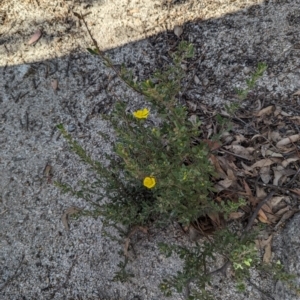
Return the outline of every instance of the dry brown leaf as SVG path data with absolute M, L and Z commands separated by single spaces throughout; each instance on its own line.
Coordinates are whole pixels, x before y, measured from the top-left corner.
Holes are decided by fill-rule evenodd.
M 260 249 L 264 249 L 271 241 L 272 239 L 272 235 L 271 235 L 266 239 L 260 239 L 256 241 L 259 243 L 259 247 Z
M 290 189 L 290 191 L 300 196 L 300 189 L 298 188 L 294 188 L 296 189 Z
M 273 214 L 272 210 L 269 206 L 268 204 L 264 204 L 262 207 L 263 211 L 266 213 Z
M 260 209 L 258 213 L 258 217 L 259 221 L 263 223 L 270 224 L 270 222 L 267 217 L 265 213 L 264 213 L 262 209 Z
M 285 160 L 283 160 L 281 164 L 282 164 L 282 166 L 286 168 L 291 162 L 294 162 L 299 160 L 299 157 L 293 157 L 289 158 Z
M 249 186 L 245 180 L 243 180 L 244 190 L 245 188 L 246 195 L 249 201 L 252 205 L 256 205 L 258 203 L 258 199 L 257 198 L 253 196 L 252 192 Z
M 278 166 L 275 168 L 273 168 L 274 176 L 273 181 L 273 185 L 274 185 L 278 186 L 280 178 L 281 180 L 283 176 L 285 176 L 284 168 L 282 166 Z
M 213 141 L 208 139 L 204 139 L 201 141 L 208 145 L 209 149 L 212 151 L 217 149 L 221 147 L 221 144 L 217 141 Z
M 57 79 L 53 79 L 51 82 L 51 85 L 54 91 L 56 91 L 58 88 L 58 80 Z
M 182 35 L 183 31 L 183 28 L 180 26 L 175 26 L 174 29 L 174 33 L 178 38 Z
M 259 99 L 255 102 L 257 102 L 257 108 L 255 108 L 255 111 L 260 111 L 262 107 L 261 99 L 260 101 Z
M 264 247 L 265 249 L 263 257 L 263 262 L 267 263 L 268 264 L 270 263 L 272 255 L 271 247 L 272 239 L 272 235 L 270 235 L 270 236 L 265 242 L 265 247 Z
M 269 166 L 279 161 L 276 161 L 276 158 L 270 159 L 272 158 L 265 158 L 267 159 L 263 159 L 258 161 L 251 166 L 252 169 L 256 168 L 260 168 L 264 167 Z
M 291 119 L 296 125 L 300 125 L 300 116 L 292 116 L 294 117 L 290 117 L 290 121 Z
M 234 162 L 229 159 L 233 158 L 234 160 L 234 157 L 229 155 L 230 156 L 219 156 L 218 159 L 220 164 L 224 171 L 225 171 L 229 168 L 230 168 L 234 170 L 238 170 L 237 166 L 233 163 Z
M 299 96 L 300 94 L 300 90 L 298 90 L 298 91 L 292 94 L 292 96 Z
M 260 151 L 261 149 L 261 153 L 264 158 L 265 158 L 267 149 L 269 148 L 270 144 L 264 144 L 266 145 L 262 145 Z
M 256 188 L 256 197 L 259 199 L 264 199 L 267 195 L 267 194 L 264 189 L 264 188 L 257 185 Z
M 190 110 L 194 112 L 195 112 L 197 108 L 197 104 L 191 101 L 190 101 L 185 102 L 187 103 L 189 110 Z
M 37 30 L 31 37 L 29 41 L 28 40 L 28 45 L 31 45 L 37 42 L 40 38 L 42 34 L 41 30 Z
M 246 139 L 243 135 L 239 134 L 234 137 L 235 139 L 236 140 L 232 142 L 232 145 L 237 145 L 246 140 Z
M 219 161 L 217 157 L 211 154 L 209 159 L 212 164 L 215 168 L 219 177 L 224 179 L 228 177 L 227 176 L 226 174 L 221 167 Z
M 197 122 L 198 118 L 196 114 L 192 114 L 188 119 L 188 121 L 190 121 L 194 126 Z
M 63 215 L 61 219 L 64 226 L 67 231 L 69 230 L 69 228 L 68 219 L 70 215 L 75 214 L 81 211 L 82 209 L 75 206 L 74 206 L 67 208 Z
M 292 143 L 293 143 L 297 142 L 300 138 L 300 134 L 295 134 L 297 135 L 293 135 L 283 139 L 281 141 L 277 142 L 276 147 L 281 148 Z
M 241 162 L 242 167 L 247 171 L 252 171 L 252 167 L 245 164 L 246 163 Z
M 220 221 L 219 214 L 217 213 L 209 213 L 207 214 L 208 216 L 217 227 L 221 226 L 220 225 Z
M 248 149 L 240 145 L 230 145 L 228 146 L 224 146 L 224 148 L 238 155 L 244 156 L 246 157 L 250 156 L 251 153 L 250 153 Z
M 232 185 L 233 181 L 228 178 L 224 178 L 226 179 L 220 181 L 216 184 L 214 186 L 217 190 L 218 192 L 223 191 L 223 190 L 228 188 Z
M 290 207 L 288 206 L 285 207 L 276 212 L 276 215 L 279 216 L 283 215 L 285 213 L 290 210 Z
M 281 115 L 285 117 L 290 117 L 290 113 L 288 113 L 284 111 L 283 112 L 282 110 Z M 285 123 L 284 122 L 284 124 L 285 124 Z
M 256 115 L 254 116 L 260 117 L 264 115 L 268 115 L 272 113 L 274 110 L 274 106 L 272 105 L 273 106 L 269 106 L 265 108 L 264 108 L 258 112 L 254 114 Z
M 127 14 L 131 15 L 137 13 L 139 13 L 139 9 L 131 9 L 133 10 L 129 10 L 128 9 Z
M 243 182 L 246 194 L 249 196 L 253 196 L 252 192 L 249 186 L 245 180 L 243 180 Z
M 278 227 L 291 217 L 297 212 L 300 210 L 296 210 L 296 209 L 294 210 L 290 210 L 283 214 L 283 215 L 280 220 L 276 225 L 274 228 L 276 231 Z
M 233 181 L 236 181 L 237 179 L 237 178 L 234 173 L 232 169 L 228 169 L 227 172 L 228 178 Z
M 189 237 L 191 240 L 192 241 L 196 241 L 200 239 L 201 237 L 201 235 L 198 230 L 193 227 L 194 226 L 189 226 L 188 231 Z
M 138 226 L 138 230 L 144 233 L 144 234 L 148 234 L 148 227 Z
M 260 176 L 262 180 L 265 184 L 269 183 L 269 182 L 271 179 L 270 170 L 270 166 L 264 166 L 266 167 L 262 167 L 260 170 Z
M 147 227 L 139 226 L 134 226 L 129 233 L 127 237 L 129 238 L 133 236 L 137 231 L 140 231 L 144 233 L 144 234 L 148 234 L 148 229 Z
M 281 138 L 281 136 L 279 132 L 277 131 L 272 131 L 271 133 L 270 131 L 268 138 L 272 140 L 274 142 L 276 142 L 280 140 Z
M 265 139 L 264 135 L 260 134 L 257 134 L 255 135 L 250 139 L 253 140 L 257 138 L 261 138 Z
M 274 116 L 277 117 L 279 114 L 280 116 L 280 114 L 282 110 L 282 108 L 278 106 L 276 106 L 276 108 L 274 112 Z
M 246 150 L 250 153 L 248 154 L 252 154 L 257 150 L 253 147 L 247 147 Z
M 280 153 L 277 153 L 269 149 L 267 151 L 266 149 L 265 156 L 272 157 L 276 157 L 281 158 L 284 156 Z
M 128 257 L 128 251 L 130 243 L 130 238 L 126 238 L 125 240 L 124 247 L 124 256 L 127 257 Z
M 245 213 L 243 212 L 233 212 L 229 214 L 229 220 L 235 220 L 240 218 L 243 217 Z
M 275 224 L 277 223 L 280 218 L 280 216 L 276 216 L 278 215 L 271 213 L 273 214 L 267 213 L 266 214 L 266 215 L 268 219 L 270 222 L 270 223 Z
M 285 197 L 283 196 L 277 196 L 272 198 L 267 202 L 272 209 L 272 211 L 281 203 L 284 198 L 285 200 Z

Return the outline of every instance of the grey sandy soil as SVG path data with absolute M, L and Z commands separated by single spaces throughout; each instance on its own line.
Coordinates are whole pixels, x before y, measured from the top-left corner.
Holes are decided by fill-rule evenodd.
M 108 124 L 99 118 L 99 113 L 109 112 L 117 98 L 126 100 L 134 107 L 139 107 L 143 100 L 123 85 L 111 71 L 107 70 L 99 58 L 90 55 L 84 50 L 92 44 L 83 26 L 72 12 L 80 12 L 84 14 L 95 38 L 112 59 L 117 68 L 122 63 L 133 70 L 137 79 L 144 79 L 156 69 L 170 63 L 168 52 L 176 47 L 178 40 L 172 30 L 175 25 L 184 25 L 181 38 L 194 43 L 198 59 L 190 70 L 181 97 L 198 104 L 204 103 L 214 107 L 233 100 L 234 87 L 243 87 L 248 75 L 255 70 L 258 62 L 266 62 L 269 68 L 251 96 L 251 100 L 284 105 L 287 112 L 292 112 L 287 104 L 299 105 L 299 99 L 290 96 L 300 88 L 300 1 L 195 1 L 85 1 L 3 0 L 0 4 L 0 299 L 96 299 L 103 300 L 164 299 L 158 288 L 160 281 L 180 268 L 180 260 L 176 258 L 167 259 L 158 252 L 157 241 L 175 243 L 184 241 L 175 225 L 160 231 L 153 230 L 149 239 L 141 234 L 135 238 L 135 257 L 129 268 L 136 276 L 128 283 L 112 282 L 119 258 L 120 245 L 101 235 L 102 224 L 101 219 L 84 218 L 70 223 L 70 231 L 66 231 L 61 221 L 61 217 L 65 209 L 71 206 L 89 207 L 84 201 L 62 194 L 53 184 L 53 180 L 60 179 L 76 186 L 77 179 L 89 179 L 91 175 L 88 169 L 78 161 L 56 129 L 56 124 L 63 123 L 77 140 L 96 158 L 111 148 L 98 136 L 99 131 L 110 132 Z M 250 284 L 244 294 L 237 294 L 229 278 L 220 277 L 215 281 L 213 289 L 217 299 L 268 299 Z M 266 283 L 260 278 L 254 278 L 256 285 L 272 293 L 274 283 Z M 43 32 L 41 39 L 34 45 L 27 44 L 30 37 L 38 28 Z M 46 164 L 53 166 L 53 177 L 50 181 L 44 174 Z M 286 292 L 284 299 L 298 299 Z M 175 295 L 169 299 L 184 299 L 182 295 Z M 57 79 L 58 89 L 54 90 L 52 86 Z

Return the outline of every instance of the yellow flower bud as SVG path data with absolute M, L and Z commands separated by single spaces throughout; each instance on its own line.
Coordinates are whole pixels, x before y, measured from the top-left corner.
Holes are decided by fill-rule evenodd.
M 156 185 L 156 181 L 154 177 L 145 177 L 143 181 L 143 185 L 146 187 L 150 189 L 154 187 Z

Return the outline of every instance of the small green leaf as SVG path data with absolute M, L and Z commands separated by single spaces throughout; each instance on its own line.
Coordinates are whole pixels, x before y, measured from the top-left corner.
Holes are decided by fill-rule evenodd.
M 88 52 L 92 54 L 93 55 L 97 55 L 98 56 L 99 55 L 99 51 L 96 49 L 87 48 Z

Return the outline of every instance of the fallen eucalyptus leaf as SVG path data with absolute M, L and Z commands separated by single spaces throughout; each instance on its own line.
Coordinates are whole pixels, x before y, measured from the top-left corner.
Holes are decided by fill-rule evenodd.
M 285 213 L 290 210 L 290 207 L 288 206 L 285 207 L 276 212 L 276 215 L 279 216 L 283 215 Z
M 259 221 L 266 224 L 270 224 L 270 222 L 267 217 L 265 213 L 264 213 L 262 209 L 260 209 L 258 213 L 258 217 Z
M 271 198 L 268 202 L 269 205 L 272 209 L 273 212 L 275 208 L 276 209 L 277 206 L 281 203 L 284 198 L 285 200 L 285 197 L 283 196 L 278 196 Z
M 268 134 L 268 138 L 272 140 L 273 142 L 277 142 L 282 138 L 279 132 L 277 131 L 273 131 Z
M 51 85 L 54 91 L 56 91 L 58 88 L 58 80 L 57 79 L 53 79 L 51 82 Z
M 254 115 L 257 115 L 255 116 L 260 117 L 264 115 L 268 115 L 272 113 L 274 110 L 274 106 L 272 105 L 270 106 L 269 106 L 265 108 L 264 108 Z
M 268 264 L 270 263 L 272 255 L 271 247 L 272 239 L 272 235 L 270 235 L 270 236 L 265 242 L 265 249 L 263 257 L 263 262 L 267 263 Z
M 61 219 L 62 219 L 62 222 L 66 230 L 69 231 L 69 228 L 68 219 L 70 215 L 75 214 L 81 211 L 82 209 L 75 206 L 74 206 L 67 208 L 63 215 Z
M 245 213 L 243 212 L 233 212 L 229 214 L 229 219 L 231 220 L 235 220 L 240 218 L 244 216 Z
M 299 157 L 292 157 L 287 159 L 283 161 L 281 162 L 283 163 L 281 163 L 283 167 L 287 167 L 291 162 L 294 162 L 299 160 Z
M 269 166 L 277 162 L 276 159 L 275 159 L 265 158 L 267 159 L 263 159 L 258 161 L 251 166 L 252 169 L 256 168 L 260 168 L 264 167 Z
M 130 238 L 126 238 L 125 240 L 124 249 L 124 256 L 127 257 L 128 257 L 128 250 L 130 243 Z
M 183 28 L 180 26 L 175 26 L 174 29 L 174 33 L 178 38 L 182 35 L 183 31 Z
M 269 182 L 271 179 L 270 170 L 270 166 L 264 166 L 266 167 L 262 167 L 260 170 L 260 176 L 262 180 L 265 184 L 269 183 Z
M 279 182 L 280 179 L 284 176 L 285 176 L 284 168 L 282 166 L 278 166 L 275 168 L 273 168 L 274 176 L 273 181 L 273 185 L 274 185 L 278 186 Z
M 292 96 L 299 96 L 300 94 L 300 90 L 298 90 L 298 91 L 292 94 Z
M 283 139 L 281 141 L 277 142 L 276 147 L 280 148 L 282 147 L 298 141 L 300 138 L 300 134 L 295 134 L 297 135 L 293 135 Z
M 300 125 L 300 116 L 292 116 L 294 117 L 290 117 L 290 120 L 294 121 L 295 124 Z
M 228 178 L 224 178 L 226 179 L 220 181 L 216 184 L 214 186 L 219 192 L 225 189 L 226 189 L 232 185 L 233 181 Z
M 264 189 L 264 188 L 257 185 L 256 188 L 256 197 L 259 199 L 264 199 L 267 195 L 267 194 Z
M 28 45 L 31 45 L 37 42 L 40 38 L 42 34 L 41 30 L 37 30 L 31 37 L 29 41 L 28 40 Z
M 265 156 L 271 157 L 275 157 L 282 158 L 283 156 L 282 154 L 278 153 L 275 152 L 269 149 L 267 151 L 266 149 Z

